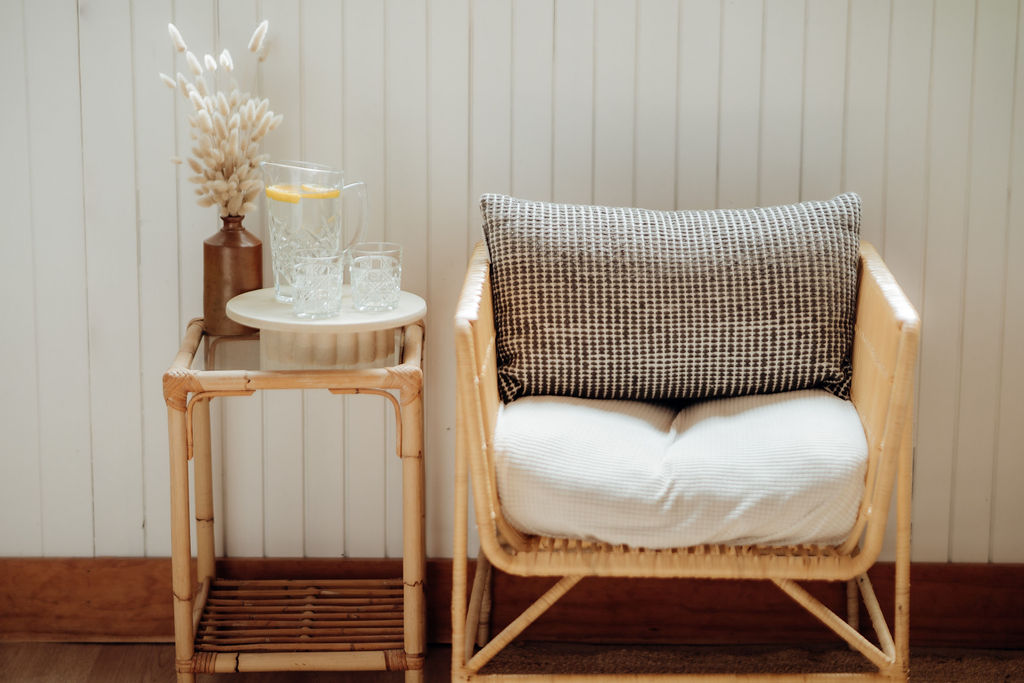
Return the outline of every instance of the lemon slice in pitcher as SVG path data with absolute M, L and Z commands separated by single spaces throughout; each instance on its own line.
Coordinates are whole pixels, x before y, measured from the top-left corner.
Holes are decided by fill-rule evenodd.
M 329 187 L 312 184 L 301 184 L 302 198 L 334 198 L 339 196 L 340 190 L 334 187 Z
M 265 192 L 270 199 L 288 203 L 297 203 L 302 199 L 321 199 L 338 197 L 340 192 L 338 188 L 334 188 L 316 185 L 303 184 L 297 187 L 290 184 L 276 184 L 266 187 Z
M 265 188 L 266 195 L 271 199 L 278 201 L 290 203 L 298 203 L 301 197 L 299 190 L 294 185 L 280 184 L 275 184 Z

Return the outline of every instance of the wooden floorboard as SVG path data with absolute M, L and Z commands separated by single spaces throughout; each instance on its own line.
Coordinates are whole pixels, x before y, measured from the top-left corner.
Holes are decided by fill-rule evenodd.
M 797 672 L 866 670 L 864 660 L 846 648 L 804 649 L 770 647 L 598 646 L 584 644 L 514 643 L 484 670 L 490 672 L 604 673 L 622 671 L 654 673 Z M 0 683 L 175 683 L 173 646 L 161 644 L 103 644 L 13 643 L 0 643 Z M 1024 683 L 1024 650 L 984 650 L 916 649 L 911 652 L 911 679 L 916 683 Z M 197 676 L 199 683 L 403 683 L 402 672 L 280 672 Z M 450 680 L 450 647 L 433 646 L 427 653 L 425 683 L 444 683 Z
M 86 676 L 81 679 L 84 683 L 98 683 L 127 681 L 137 681 L 141 683 L 158 683 L 174 680 L 168 676 L 174 672 L 174 652 L 172 646 L 111 644 L 97 646 L 99 652 Z
M 45 683 L 60 681 L 80 681 L 87 680 L 103 646 L 80 644 L 61 644 L 56 646 L 34 643 L 17 644 L 13 643 L 0 643 L 0 681 L 12 683 L 26 681 Z M 161 646 L 144 646 L 158 648 Z
M 175 683 L 173 646 L 160 644 L 77 644 L 55 643 L 7 643 L 0 643 L 0 683 Z M 394 683 L 405 681 L 403 672 L 274 672 L 221 675 L 197 675 L 197 683 Z M 450 680 L 450 650 L 443 648 L 434 651 L 427 659 L 426 680 L 431 683 Z

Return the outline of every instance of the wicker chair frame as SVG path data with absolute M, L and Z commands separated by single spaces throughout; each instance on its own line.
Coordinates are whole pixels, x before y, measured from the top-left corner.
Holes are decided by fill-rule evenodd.
M 455 317 L 457 368 L 457 435 L 452 623 L 452 681 L 666 681 L 665 675 L 510 675 L 482 674 L 480 669 L 583 577 L 660 577 L 770 580 L 870 661 L 877 670 L 862 674 L 754 675 L 670 675 L 673 680 L 848 680 L 906 680 L 909 668 L 909 578 L 914 376 L 920 328 L 919 316 L 872 245 L 861 243 L 851 396 L 863 424 L 869 447 L 865 494 L 850 538 L 842 545 L 781 547 L 716 545 L 657 550 L 527 535 L 516 530 L 504 517 L 497 492 L 492 450 L 494 429 L 500 403 L 497 386 L 494 325 L 487 250 L 481 242 L 472 254 Z M 489 639 L 490 589 L 492 566 L 514 575 L 562 577 L 494 639 Z M 866 573 L 880 554 L 894 485 L 897 491 L 894 626 L 891 632 Z M 802 580 L 847 581 L 848 615 L 844 620 L 796 583 Z M 481 548 L 467 605 L 467 536 L 470 481 Z M 859 633 L 857 621 L 858 595 L 863 599 L 876 634 L 877 644 Z

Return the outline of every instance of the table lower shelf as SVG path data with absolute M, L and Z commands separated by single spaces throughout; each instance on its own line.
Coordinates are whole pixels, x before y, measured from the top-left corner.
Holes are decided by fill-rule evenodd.
M 195 633 L 193 672 L 295 670 L 316 667 L 321 670 L 404 670 L 422 667 L 422 657 L 406 658 L 404 651 L 404 608 L 402 578 L 391 579 L 287 580 L 215 580 L 199 597 L 200 612 Z

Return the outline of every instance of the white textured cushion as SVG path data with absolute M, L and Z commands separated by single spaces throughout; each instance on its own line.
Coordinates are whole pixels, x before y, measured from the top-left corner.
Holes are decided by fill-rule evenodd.
M 601 400 L 543 396 L 522 398 L 504 406 L 497 422 L 495 444 L 497 482 L 504 513 L 512 524 L 524 532 L 564 538 L 580 538 L 648 548 L 680 547 L 710 543 L 735 544 L 825 544 L 841 542 L 851 530 L 864 489 L 867 444 L 854 405 L 818 389 L 715 400 L 692 404 L 679 412 L 662 405 L 633 401 Z

